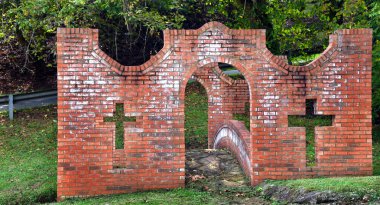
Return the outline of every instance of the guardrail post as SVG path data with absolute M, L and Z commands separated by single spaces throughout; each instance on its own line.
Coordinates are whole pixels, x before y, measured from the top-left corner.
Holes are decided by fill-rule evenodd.
M 14 107 L 13 100 L 13 96 L 12 94 L 8 96 L 8 102 L 9 118 L 11 120 L 13 120 L 14 116 L 13 117 L 14 112 L 13 114 Z

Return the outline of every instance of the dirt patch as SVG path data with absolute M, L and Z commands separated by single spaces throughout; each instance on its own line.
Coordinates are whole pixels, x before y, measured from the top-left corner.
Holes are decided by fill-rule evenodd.
M 245 176 L 238 162 L 230 152 L 226 150 L 212 150 L 208 149 L 204 150 L 200 149 L 190 150 L 186 152 L 186 186 L 190 188 L 195 188 L 200 190 L 209 192 L 213 194 L 217 194 L 225 197 L 225 204 L 270 204 L 270 202 L 258 196 L 256 188 L 249 185 L 249 181 Z
M 275 201 L 280 201 L 287 204 L 329 204 L 340 205 L 363 204 L 380 204 L 380 201 L 375 202 L 370 200 L 372 199 L 368 194 L 362 197 L 357 194 L 353 193 L 337 193 L 330 191 L 309 191 L 302 188 L 291 188 L 284 186 L 280 186 L 269 184 L 263 183 L 261 186 L 263 191 L 262 193 L 265 197 Z

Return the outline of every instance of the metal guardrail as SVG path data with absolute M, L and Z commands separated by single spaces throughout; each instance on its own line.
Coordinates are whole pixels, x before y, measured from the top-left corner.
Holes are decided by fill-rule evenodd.
M 57 103 L 57 90 L 49 90 L 47 91 L 43 91 L 24 94 L 12 94 L 0 97 L 0 111 L 3 110 L 8 110 L 9 112 L 9 119 L 13 121 L 14 115 L 13 116 L 14 110 L 16 110 L 28 108 L 39 107 Z

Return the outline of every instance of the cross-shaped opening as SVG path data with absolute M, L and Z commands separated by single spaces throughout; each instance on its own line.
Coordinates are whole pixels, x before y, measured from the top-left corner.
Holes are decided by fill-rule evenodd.
M 306 165 L 310 167 L 316 165 L 316 161 L 315 138 L 315 127 L 322 126 L 332 126 L 333 115 L 315 115 L 315 109 L 316 99 L 306 99 L 306 115 L 302 116 L 298 115 L 289 115 L 288 122 L 289 127 L 306 127 L 306 158 L 307 162 Z
M 104 122 L 114 122 L 116 126 L 115 137 L 115 149 L 124 149 L 124 122 L 136 122 L 136 117 L 126 117 L 124 113 L 124 104 L 122 103 L 116 103 L 116 109 L 113 116 L 111 117 L 106 117 L 104 118 Z

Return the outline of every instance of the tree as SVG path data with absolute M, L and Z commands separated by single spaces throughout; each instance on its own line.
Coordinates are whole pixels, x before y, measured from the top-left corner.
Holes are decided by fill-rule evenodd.
M 313 53 L 322 50 L 326 47 L 328 34 L 334 29 L 335 19 L 331 17 L 331 13 L 334 13 L 331 1 L 297 0 L 293 1 L 289 0 L 280 1 L 274 0 L 270 0 L 267 8 L 267 12 L 270 21 L 273 27 L 272 38 L 269 42 L 269 46 L 274 53 L 279 54 L 286 54 L 290 57 L 306 53 Z
M 372 61 L 373 65 L 372 70 L 372 94 L 373 120 L 374 123 L 380 123 L 380 27 L 379 29 L 380 21 L 380 3 L 377 1 L 372 1 L 374 2 L 370 2 L 369 7 L 370 8 L 369 13 L 370 23 L 373 30 L 373 44 Z
M 182 15 L 178 13 L 176 0 L 147 1 L 131 0 L 62 0 L 58 1 L 44 0 L 36 0 L 34 1 L 22 0 L 9 3 L 3 10 L 3 21 L 8 22 L 1 25 L 2 32 L 0 36 L 4 42 L 16 39 L 16 43 L 25 49 L 25 61 L 18 67 L 25 67 L 31 61 L 42 61 L 44 65 L 53 66 L 55 58 L 55 32 L 58 27 L 89 27 L 98 28 L 103 32 L 101 36 L 102 47 L 118 60 L 125 52 L 117 51 L 120 35 L 127 35 L 127 42 L 120 44 L 127 51 L 129 50 L 137 56 L 142 56 L 145 61 L 151 52 L 147 47 L 154 51 L 159 43 L 158 39 L 160 31 L 166 28 L 180 28 L 184 19 Z M 126 64 L 133 64 L 137 62 L 132 61 L 126 61 Z M 151 43 L 152 38 L 158 43 Z M 137 48 L 143 48 L 141 52 Z
M 369 27 L 368 10 L 366 4 L 364 0 L 345 0 L 343 5 L 343 9 L 338 12 L 338 16 L 340 17 L 342 22 L 340 27 L 345 28 L 357 28 Z
M 281 1 L 275 0 L 270 0 L 268 4 L 266 12 L 273 27 L 272 37 L 269 42 L 269 48 L 276 54 L 286 54 L 290 60 L 294 56 L 316 53 L 319 53 L 327 47 L 328 37 L 332 32 L 338 28 L 348 28 L 369 27 L 368 14 L 366 3 L 362 0 L 335 0 L 331 1 L 325 0 L 285 0 Z

